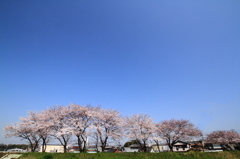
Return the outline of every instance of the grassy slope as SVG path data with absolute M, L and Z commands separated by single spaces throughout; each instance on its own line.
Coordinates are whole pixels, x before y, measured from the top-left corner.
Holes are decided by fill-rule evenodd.
M 91 154 L 83 153 L 79 154 L 67 153 L 63 154 L 59 153 L 26 153 L 22 155 L 19 159 L 160 159 L 210 159 L 240 159 L 240 151 L 230 152 L 224 152 L 204 153 L 198 152 L 178 153 L 172 153 L 168 152 L 164 153 L 165 152 L 159 153 L 105 153 Z

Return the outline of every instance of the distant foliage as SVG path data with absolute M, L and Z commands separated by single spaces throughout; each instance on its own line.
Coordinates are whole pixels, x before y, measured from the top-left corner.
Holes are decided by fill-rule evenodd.
M 24 144 L 0 144 L 0 151 L 4 151 L 4 150 L 17 148 L 25 150 L 28 148 L 28 145 Z
M 132 140 L 127 142 L 124 144 L 124 147 L 128 147 L 133 144 L 138 144 L 138 141 L 136 140 Z

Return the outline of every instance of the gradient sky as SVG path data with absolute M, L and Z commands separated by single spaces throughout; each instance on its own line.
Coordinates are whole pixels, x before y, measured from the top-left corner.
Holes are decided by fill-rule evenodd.
M 44 0 L 38 1 L 26 0 L 22 1 L 18 0 L 7 1 L 1 0 L 0 5 L 0 127 L 0 143 L 20 143 L 20 139 L 11 138 L 5 140 L 3 129 L 4 125 L 19 121 L 19 117 L 25 117 L 28 111 L 34 110 L 39 111 L 56 104 L 63 105 L 74 103 L 82 105 L 91 104 L 95 106 L 100 105 L 104 108 L 118 109 L 124 116 L 136 113 L 146 113 L 151 115 L 156 122 L 171 118 L 180 119 L 187 119 L 195 124 L 206 133 L 216 130 L 227 130 L 234 129 L 240 133 L 240 4 L 240 0 L 202 0 L 196 1 L 160 0 L 121 0 L 117 1 L 107 0 L 81 0 Z

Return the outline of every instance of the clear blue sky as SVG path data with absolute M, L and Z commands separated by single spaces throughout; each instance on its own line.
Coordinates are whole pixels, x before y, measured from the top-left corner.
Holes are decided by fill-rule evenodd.
M 17 143 L 21 140 L 13 139 L 4 139 L 2 130 L 4 125 L 19 121 L 20 116 L 26 116 L 28 111 L 33 110 L 39 111 L 56 104 L 65 105 L 73 102 L 81 105 L 90 104 L 94 106 L 100 105 L 104 108 L 118 109 L 124 115 L 130 115 L 134 113 L 146 113 L 151 115 L 157 122 L 166 119 L 189 119 L 206 133 L 215 130 L 225 130 L 234 129 L 240 132 L 240 1 L 236 0 L 202 0 L 196 1 L 160 0 L 122 0 L 116 1 L 108 0 L 81 0 L 46 0 L 36 1 L 28 0 L 20 1 L 16 0 L 8 1 L 1 0 L 0 5 L 0 108 L 0 143 Z

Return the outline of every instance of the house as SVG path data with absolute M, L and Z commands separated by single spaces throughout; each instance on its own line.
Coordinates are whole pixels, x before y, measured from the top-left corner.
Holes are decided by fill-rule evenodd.
M 47 143 L 45 152 L 60 153 L 64 153 L 64 149 L 63 145 L 55 144 L 48 144 Z M 40 152 L 42 152 L 42 147 L 41 145 L 39 153 Z
M 128 147 L 124 147 L 124 152 L 139 152 L 140 146 L 139 144 L 133 144 Z
M 105 152 L 116 153 L 121 152 L 116 148 L 111 148 L 104 151 Z
M 165 143 L 161 143 L 157 145 L 157 144 L 152 145 L 152 148 L 154 152 L 166 152 L 170 151 L 169 146 Z
M 115 151 L 115 147 L 113 146 L 106 146 L 104 152 L 114 152 Z
M 74 153 L 80 153 L 79 148 L 79 146 L 72 146 L 70 147 L 69 148 L 69 152 Z
M 181 141 L 178 141 L 175 145 L 174 143 L 173 150 L 175 152 L 185 152 L 190 150 L 191 146 L 189 143 Z M 152 145 L 153 152 L 166 152 L 170 151 L 170 149 L 167 143 L 159 143 L 158 145 L 156 144 Z
M 206 152 L 216 152 L 226 150 L 230 151 L 234 150 L 232 151 L 236 150 L 240 150 L 240 143 L 231 143 L 227 144 L 213 143 L 204 143 L 204 148 Z
M 142 147 L 138 144 L 133 144 L 128 147 L 124 147 L 124 152 L 138 152 L 142 151 L 141 148 Z M 147 152 L 153 152 L 152 147 L 148 145 L 146 145 L 147 147 Z
M 13 149 L 8 149 L 7 152 L 27 152 L 27 150 L 19 149 L 20 148 L 15 148 Z
M 185 152 L 190 150 L 191 146 L 192 145 L 186 142 L 180 141 L 178 141 L 175 145 L 174 143 L 173 150 L 175 152 Z
M 95 145 L 89 145 L 87 148 L 87 153 L 93 153 L 102 152 L 102 148 L 100 146 L 96 147 Z M 117 152 L 121 152 L 120 151 L 118 147 L 110 146 L 106 146 L 104 152 L 115 152 L 113 153 Z M 71 150 L 68 151 L 75 153 L 80 153 L 79 148 L 78 146 L 73 146 Z
M 199 141 L 192 141 L 191 143 L 190 141 L 191 150 L 196 151 L 203 151 L 203 147 L 204 143 Z
M 225 147 L 224 146 L 220 144 L 217 144 L 213 143 L 215 144 L 211 143 L 206 143 L 204 144 L 204 148 L 205 150 L 203 151 L 208 152 L 216 152 L 223 151 L 223 150 Z
M 96 145 L 91 145 L 87 147 L 87 151 L 90 153 L 93 152 L 102 152 L 102 148 L 99 146 L 96 147 Z

